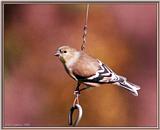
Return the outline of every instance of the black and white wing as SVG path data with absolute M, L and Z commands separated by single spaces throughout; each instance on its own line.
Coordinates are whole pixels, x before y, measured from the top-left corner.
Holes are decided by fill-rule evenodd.
M 132 83 L 128 82 L 126 78 L 122 76 L 120 76 L 116 74 L 107 66 L 100 61 L 98 59 L 99 69 L 95 72 L 97 73 L 88 77 L 79 77 L 81 76 L 75 77 L 79 80 L 83 82 L 88 85 L 95 86 L 97 86 L 94 84 L 107 84 L 112 83 L 117 85 L 121 87 L 126 89 L 132 93 L 133 95 L 138 96 L 138 94 L 137 90 L 141 89 L 139 88 L 141 87 Z
M 117 75 L 108 67 L 99 60 L 97 60 L 97 61 L 99 65 L 99 69 L 95 72 L 97 73 L 88 77 L 81 77 L 77 76 L 79 77 L 75 76 L 79 79 L 78 80 L 85 82 L 97 83 L 101 84 L 108 83 L 112 83 L 120 81 L 123 81 L 124 80 L 124 76 L 123 78 Z
M 140 89 L 140 86 L 134 84 L 130 82 L 128 82 L 126 78 L 122 76 L 120 76 L 114 73 L 110 68 L 105 65 L 100 61 L 98 61 L 100 66 L 100 68 L 97 72 L 96 75 L 94 75 L 88 78 L 86 78 L 92 82 L 101 83 L 101 84 L 106 83 L 112 83 L 117 85 L 123 88 L 124 88 L 129 91 L 135 96 L 138 96 L 138 91 L 136 91 Z

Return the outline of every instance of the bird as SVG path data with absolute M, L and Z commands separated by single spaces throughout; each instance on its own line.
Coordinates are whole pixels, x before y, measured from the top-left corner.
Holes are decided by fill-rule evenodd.
M 134 84 L 128 81 L 127 82 L 127 78 L 117 74 L 111 69 L 101 61 L 98 59 L 94 58 L 83 51 L 81 49 L 80 51 L 73 48 L 69 46 L 64 45 L 64 46 L 59 47 L 54 55 L 58 57 L 64 66 L 65 69 L 69 76 L 75 80 L 76 82 L 77 80 L 77 86 L 75 90 L 75 93 L 80 93 L 80 91 L 84 90 L 91 87 L 97 87 L 101 85 L 102 84 L 114 84 L 119 86 L 127 90 L 133 94 L 134 96 L 138 96 L 138 91 L 140 88 L 140 86 Z M 86 86 L 86 87 L 82 89 L 79 88 L 81 84 L 87 85 Z

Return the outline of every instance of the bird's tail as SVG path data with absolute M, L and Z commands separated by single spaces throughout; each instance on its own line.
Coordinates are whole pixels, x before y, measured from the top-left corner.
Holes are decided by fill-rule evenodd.
M 141 89 L 140 88 L 140 86 L 134 84 L 127 81 L 126 78 L 119 76 L 122 78 L 123 78 L 123 80 L 119 82 L 114 83 L 117 84 L 117 85 L 126 89 L 130 91 L 134 96 L 138 96 L 138 94 L 137 90 Z

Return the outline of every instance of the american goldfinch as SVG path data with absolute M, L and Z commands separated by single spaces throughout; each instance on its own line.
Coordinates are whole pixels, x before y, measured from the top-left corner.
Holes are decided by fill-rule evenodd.
M 99 60 L 92 57 L 88 55 L 84 52 L 82 51 L 78 51 L 75 49 L 68 46 L 62 46 L 61 48 L 60 46 L 55 54 L 55 56 L 59 57 L 60 60 L 63 64 L 66 71 L 73 79 L 77 81 L 78 84 L 77 85 L 76 91 L 80 91 L 79 87 L 81 84 L 82 83 L 89 87 L 95 87 L 100 85 L 101 84 L 115 84 L 130 91 L 133 95 L 138 96 L 138 94 L 137 90 L 141 89 L 140 88 L 139 86 L 132 83 L 128 82 L 126 78 L 122 76 L 118 75 L 114 72 L 107 66 L 104 64 Z

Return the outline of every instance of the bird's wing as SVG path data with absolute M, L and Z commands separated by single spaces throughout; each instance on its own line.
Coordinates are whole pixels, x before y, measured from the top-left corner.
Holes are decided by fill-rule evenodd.
M 101 83 L 103 84 L 104 83 L 112 83 L 116 82 L 120 80 L 122 80 L 122 78 L 121 78 L 113 72 L 110 68 L 105 65 L 100 61 L 89 56 L 84 53 L 80 58 L 78 62 L 73 66 L 73 70 L 72 70 L 75 77 L 79 80 L 83 82 Z
M 96 74 L 87 78 L 88 81 L 99 83 L 103 84 L 104 83 L 113 83 L 117 82 L 122 81 L 125 79 L 121 77 L 116 74 L 107 66 L 100 61 L 98 60 L 99 65 L 99 69 L 97 70 Z

